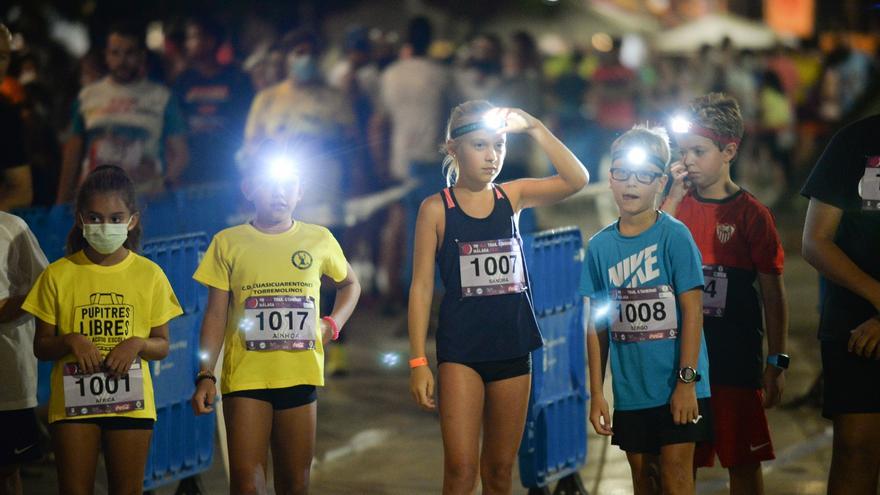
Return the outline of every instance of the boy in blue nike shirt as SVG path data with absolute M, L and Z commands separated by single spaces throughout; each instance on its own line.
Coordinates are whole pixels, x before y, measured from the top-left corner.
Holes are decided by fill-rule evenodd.
M 620 212 L 620 219 L 590 238 L 579 290 L 589 301 L 589 329 L 587 338 L 591 393 L 590 420 L 599 435 L 612 435 L 612 442 L 626 452 L 636 494 L 667 493 L 694 494 L 693 462 L 695 443 L 710 439 L 708 361 L 702 331 L 702 268 L 700 254 L 686 226 L 654 207 L 657 196 L 664 188 L 670 151 L 666 130 L 635 127 L 612 143 L 611 189 Z M 604 374 L 610 352 L 615 406 L 613 421 L 603 390 Z M 658 471 L 661 479 L 653 479 Z

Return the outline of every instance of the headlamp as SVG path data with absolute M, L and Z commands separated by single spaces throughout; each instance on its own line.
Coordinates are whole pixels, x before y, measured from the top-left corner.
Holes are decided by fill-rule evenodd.
M 671 121 L 671 128 L 674 133 L 687 133 L 691 126 L 691 122 L 687 119 L 682 116 L 675 116 Z
M 688 133 L 701 136 L 711 140 L 723 147 L 731 143 L 739 144 L 742 139 L 732 136 L 722 136 L 713 130 L 690 121 L 682 116 L 676 116 L 671 120 L 670 125 L 673 133 L 680 134 Z
M 635 146 L 633 147 L 618 149 L 612 152 L 612 161 L 621 160 L 621 159 L 634 168 L 643 168 L 648 164 L 654 165 L 662 171 L 665 171 L 666 163 L 660 158 L 653 154 L 649 153 L 642 147 Z
M 267 176 L 275 181 L 284 182 L 291 180 L 296 177 L 296 165 L 293 159 L 286 155 L 276 155 L 268 159 Z
M 491 131 L 497 131 L 506 125 L 506 120 L 493 109 L 485 113 L 480 120 L 454 128 L 450 132 L 450 138 L 455 139 L 465 134 L 481 129 Z

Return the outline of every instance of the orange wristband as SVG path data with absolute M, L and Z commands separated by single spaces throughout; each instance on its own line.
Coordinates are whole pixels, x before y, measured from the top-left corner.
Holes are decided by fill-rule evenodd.
M 409 360 L 409 364 L 410 368 L 416 368 L 422 366 L 426 366 L 428 365 L 428 361 L 426 357 L 419 357 L 417 358 L 411 359 Z

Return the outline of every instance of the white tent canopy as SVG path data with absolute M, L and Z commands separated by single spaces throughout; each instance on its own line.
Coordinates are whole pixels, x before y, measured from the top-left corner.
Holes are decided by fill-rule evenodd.
M 724 37 L 729 37 L 732 41 L 735 48 L 742 49 L 764 49 L 773 47 L 779 41 L 775 32 L 764 24 L 741 17 L 728 14 L 712 13 L 669 30 L 657 33 L 654 45 L 655 49 L 661 52 L 672 53 L 686 53 L 698 50 L 701 45 L 718 45 Z
M 594 5 L 588 2 L 566 3 L 560 2 L 559 11 L 553 16 L 539 17 L 533 16 L 529 17 L 523 16 L 512 9 L 493 18 L 481 31 L 498 33 L 503 36 L 518 30 L 525 30 L 540 38 L 549 35 L 559 37 L 570 44 L 589 44 L 592 36 L 598 33 L 603 33 L 613 36 L 635 33 L 649 35 L 659 31 L 659 23 L 649 16 L 634 14 L 618 9 L 606 7 L 600 4 Z

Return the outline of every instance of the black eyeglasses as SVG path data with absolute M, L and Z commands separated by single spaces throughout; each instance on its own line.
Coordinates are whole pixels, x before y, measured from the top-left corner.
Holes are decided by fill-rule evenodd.
M 649 185 L 653 183 L 658 178 L 663 176 L 663 173 L 639 170 L 641 171 L 636 171 L 629 169 L 615 167 L 610 169 L 611 177 L 615 180 L 623 182 L 628 180 L 633 175 L 635 175 L 637 181 L 642 184 Z

